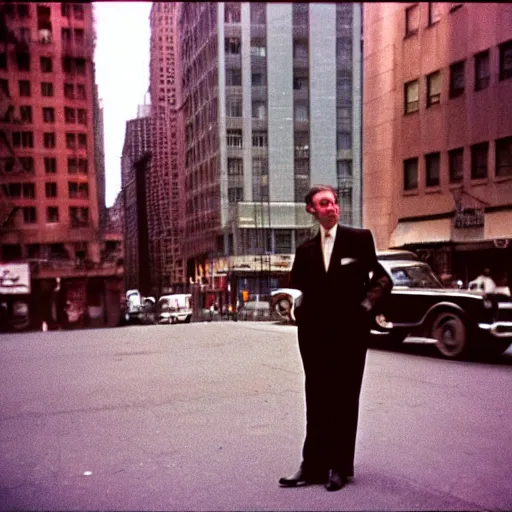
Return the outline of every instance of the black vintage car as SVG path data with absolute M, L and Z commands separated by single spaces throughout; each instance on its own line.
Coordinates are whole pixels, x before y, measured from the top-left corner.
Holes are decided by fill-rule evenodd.
M 427 338 L 433 342 L 441 355 L 446 358 L 459 359 L 472 355 L 494 355 L 503 353 L 512 342 L 512 302 L 509 296 L 485 295 L 479 291 L 444 288 L 427 263 L 418 260 L 413 253 L 395 252 L 378 253 L 379 260 L 393 279 L 394 287 L 390 297 L 385 300 L 376 313 L 374 327 L 371 331 L 377 343 L 399 344 L 409 336 Z M 272 292 L 272 307 L 278 316 L 294 320 L 294 308 L 300 299 L 300 291 L 288 289 L 283 289 Z

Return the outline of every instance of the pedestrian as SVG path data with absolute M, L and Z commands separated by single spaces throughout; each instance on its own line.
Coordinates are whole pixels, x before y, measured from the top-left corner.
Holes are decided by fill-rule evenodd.
M 338 225 L 340 213 L 336 190 L 329 185 L 319 185 L 311 188 L 306 197 L 306 210 L 320 223 L 320 233 L 297 248 L 290 276 L 290 286 L 302 292 L 302 302 L 294 309 L 298 331 L 298 342 L 305 375 L 306 421 L 306 434 L 302 452 L 302 462 L 298 471 L 293 475 L 279 479 L 280 486 L 291 487 L 323 483 L 327 491 L 338 491 L 354 473 L 354 458 L 360 394 L 372 315 L 377 304 L 391 291 L 392 281 L 377 259 L 372 235 L 369 230 Z
M 487 267 L 483 269 L 482 274 L 478 276 L 475 280 L 470 283 L 469 289 L 475 289 L 483 291 L 486 294 L 493 294 L 496 288 L 496 284 L 492 278 L 490 269 Z

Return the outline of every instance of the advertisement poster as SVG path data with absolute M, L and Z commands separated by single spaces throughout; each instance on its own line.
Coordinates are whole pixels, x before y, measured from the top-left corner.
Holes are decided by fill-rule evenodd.
M 24 264 L 7 263 L 3 264 L 0 264 L 0 294 L 4 295 L 21 294 L 30 294 L 31 291 L 30 286 L 30 273 L 29 264 L 25 263 Z

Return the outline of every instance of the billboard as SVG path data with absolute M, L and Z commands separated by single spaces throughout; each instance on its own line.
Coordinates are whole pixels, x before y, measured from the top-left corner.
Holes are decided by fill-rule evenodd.
M 30 294 L 30 272 L 28 263 L 19 264 L 13 263 L 0 263 L 0 294 L 4 295 L 19 294 Z

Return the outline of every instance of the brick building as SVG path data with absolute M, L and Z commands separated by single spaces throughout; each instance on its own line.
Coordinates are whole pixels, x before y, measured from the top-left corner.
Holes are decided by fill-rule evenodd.
M 363 224 L 374 231 L 378 248 L 399 247 L 413 249 L 430 262 L 438 273 L 451 273 L 466 283 L 480 273 L 484 265 L 492 268 L 496 277 L 506 271 L 512 276 L 512 5 L 508 3 L 368 3 L 364 5 L 363 204 Z
M 116 325 L 119 313 L 119 287 L 122 270 L 113 257 L 113 244 L 105 246 L 100 228 L 100 212 L 104 210 L 104 191 L 98 189 L 104 181 L 101 144 L 102 118 L 94 82 L 94 33 L 91 3 L 21 3 L 1 2 L 0 7 L 0 68 L 1 112 L 0 182 L 4 196 L 3 209 L 6 213 L 0 228 L 1 262 L 26 262 L 30 264 L 32 292 L 26 299 L 32 324 L 36 326 L 44 322 L 50 325 Z

